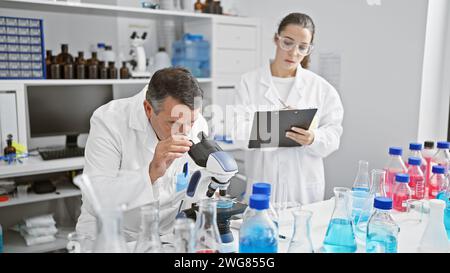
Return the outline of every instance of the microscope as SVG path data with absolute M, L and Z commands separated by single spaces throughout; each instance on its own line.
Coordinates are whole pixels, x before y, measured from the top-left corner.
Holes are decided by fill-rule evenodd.
M 223 150 L 215 141 L 207 140 L 203 132 L 199 134 L 200 142 L 192 146 L 189 152 L 190 156 L 198 166 L 203 168 L 193 173 L 189 182 L 186 193 L 187 199 L 192 201 L 202 199 L 206 197 L 211 198 L 215 198 L 217 189 L 220 196 L 217 203 L 217 223 L 222 242 L 221 252 L 226 253 L 237 252 L 234 246 L 234 239 L 230 227 L 230 218 L 235 215 L 243 213 L 248 205 L 227 198 L 227 190 L 231 179 L 238 171 L 237 163 L 231 155 Z M 182 212 L 186 217 L 196 220 L 196 213 L 199 208 L 197 204 L 193 203 L 191 208 L 187 209 Z
M 133 58 L 130 62 L 133 67 L 131 73 L 131 78 L 150 78 L 151 74 L 147 69 L 147 60 L 145 51 L 144 46 L 144 41 L 146 38 L 147 34 L 145 31 L 140 38 L 135 31 L 131 36 L 131 49 L 130 54 Z

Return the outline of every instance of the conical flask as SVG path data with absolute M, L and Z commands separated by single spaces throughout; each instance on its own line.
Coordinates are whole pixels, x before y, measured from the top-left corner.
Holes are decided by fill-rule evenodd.
M 310 222 L 313 212 L 301 209 L 295 209 L 292 213 L 294 217 L 294 229 L 292 238 L 289 244 L 288 253 L 313 253 L 313 247 L 310 235 Z
M 174 237 L 175 253 L 194 253 L 195 233 L 195 224 L 193 220 L 189 218 L 180 218 L 175 220 L 174 229 Z
M 151 205 L 141 206 L 141 228 L 136 245 L 134 252 L 137 253 L 158 253 L 162 252 L 162 249 L 159 232 L 159 212 L 157 204 L 149 204 Z
M 430 208 L 430 212 L 427 225 L 420 242 L 419 248 L 419 252 L 446 253 L 450 250 L 450 247 L 445 228 L 444 221 L 444 210 L 447 204 L 442 200 L 434 199 L 429 201 Z
M 199 212 L 197 216 L 196 224 L 195 245 L 195 253 L 215 253 L 220 252 L 221 243 L 221 239 L 218 228 L 217 223 L 217 210 L 216 208 L 217 204 L 215 200 L 211 199 L 204 199 L 199 202 Z
M 126 243 L 122 233 L 122 225 L 123 213 L 121 209 L 102 209 L 97 218 L 97 226 L 98 232 L 96 240 L 94 244 L 93 253 L 127 253 L 128 251 Z
M 350 189 L 342 187 L 334 187 L 335 201 L 335 205 L 331 219 L 329 223 L 323 244 L 323 250 L 328 253 L 351 253 L 356 251 L 357 247 L 353 227 L 352 220 L 349 211 L 349 205 Z
M 357 174 L 353 184 L 352 191 L 364 191 L 369 192 L 370 188 L 370 182 L 368 170 L 369 163 L 367 161 L 361 160 L 360 160 Z

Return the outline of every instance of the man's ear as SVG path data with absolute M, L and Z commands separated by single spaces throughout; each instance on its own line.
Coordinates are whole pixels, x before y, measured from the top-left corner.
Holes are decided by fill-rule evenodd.
M 144 100 L 144 109 L 147 117 L 149 120 L 154 113 L 154 111 L 150 103 L 146 100 Z

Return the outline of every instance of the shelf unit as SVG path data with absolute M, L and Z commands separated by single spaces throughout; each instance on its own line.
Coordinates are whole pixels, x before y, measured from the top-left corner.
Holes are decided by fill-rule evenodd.
M 71 80 L 5 80 L 1 83 L 8 84 L 22 84 L 26 86 L 60 86 L 83 85 L 130 85 L 134 84 L 143 85 L 149 84 L 150 78 L 146 79 L 116 79 L 94 80 L 75 80 L 77 79 Z M 196 80 L 200 83 L 211 83 L 213 79 L 209 78 L 199 78 Z

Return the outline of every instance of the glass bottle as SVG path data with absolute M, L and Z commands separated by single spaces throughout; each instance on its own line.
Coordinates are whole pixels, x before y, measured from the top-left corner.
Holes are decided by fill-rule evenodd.
M 136 253 L 158 253 L 162 251 L 161 243 L 160 239 L 159 230 L 159 212 L 157 208 L 153 205 L 142 206 L 140 211 L 141 213 L 141 228 L 136 245 L 134 251 Z
M 76 73 L 75 74 L 77 79 L 85 79 L 86 77 L 86 66 L 87 62 L 84 58 L 84 52 L 80 51 L 79 53 L 78 51 L 78 56 L 76 60 L 76 70 L 75 68 Z
M 432 166 L 431 162 L 432 158 L 435 153 L 434 146 L 435 145 L 434 141 L 425 141 L 424 143 L 423 156 L 427 164 L 426 173 L 425 171 L 426 189 L 426 196 L 428 196 L 428 188 L 429 182 L 431 175 L 431 170 Z
M 268 215 L 267 210 L 269 207 L 269 198 L 267 195 L 259 194 L 253 194 L 250 196 L 249 203 L 250 207 L 255 210 L 254 214 L 248 218 L 242 224 L 239 231 L 239 253 L 278 253 L 278 233 L 275 225 Z
M 422 147 L 423 147 L 421 143 L 410 143 L 409 147 L 409 151 L 408 158 L 411 157 L 416 157 L 421 159 L 420 167 L 421 170 L 425 175 L 427 167 L 427 163 L 422 153 Z M 409 167 L 409 163 L 408 162 L 407 167 Z
M 449 187 L 448 185 L 446 190 L 442 191 L 438 194 L 437 199 L 442 200 L 446 203 L 446 207 L 444 211 L 444 223 L 447 234 L 448 239 L 450 240 L 450 185 Z
M 111 79 L 117 79 L 117 70 L 115 66 L 115 62 L 108 62 L 108 78 Z
M 73 64 L 71 63 L 67 63 L 63 65 L 64 74 L 63 78 L 66 79 L 73 79 L 74 77 L 74 73 Z
M 195 224 L 193 220 L 189 218 L 179 218 L 175 220 L 174 229 L 174 235 L 175 253 L 194 253 L 195 233 Z
M 364 191 L 369 192 L 370 188 L 370 183 L 368 169 L 369 165 L 368 161 L 360 160 L 357 174 L 353 184 L 352 190 L 355 191 Z
M 260 194 L 267 195 L 270 201 L 271 193 L 271 184 L 262 182 L 258 182 L 260 183 L 254 183 L 252 186 L 252 194 Z M 272 204 L 269 201 L 269 205 L 268 214 L 271 219 L 272 219 L 278 230 L 278 219 L 279 217 Z M 249 205 L 244 212 L 243 216 L 243 220 L 244 220 L 253 215 L 255 211 Z
M 107 79 L 108 77 L 108 71 L 104 61 L 100 61 L 99 64 L 98 69 L 99 73 L 99 77 L 97 78 L 102 79 Z
M 396 181 L 394 185 L 393 194 L 393 206 L 394 210 L 401 212 L 406 212 L 407 210 L 407 200 L 412 198 L 412 192 L 408 184 L 410 181 L 409 175 L 400 173 L 396 175 L 395 180 Z
M 447 253 L 449 250 L 449 242 L 447 236 L 443 219 L 444 215 L 444 210 L 446 206 L 445 201 L 441 200 L 434 199 L 429 201 L 430 211 L 427 225 L 424 232 L 420 242 L 419 248 L 419 252 Z
M 407 169 L 401 157 L 402 155 L 402 148 L 396 147 L 393 147 L 389 148 L 389 159 L 385 169 L 386 171 L 386 188 L 385 188 L 387 196 L 388 197 L 392 198 L 393 189 L 395 181 L 395 175 L 398 173 L 407 173 Z M 394 208 L 395 206 L 395 200 L 394 202 Z
M 7 136 L 7 140 L 6 141 L 7 145 L 4 149 L 4 156 L 11 155 L 15 155 L 16 153 L 16 149 L 12 144 L 13 140 L 13 136 L 12 134 L 8 134 Z
M 411 189 L 412 193 L 412 198 L 419 200 L 426 198 L 425 197 L 425 181 L 424 174 L 421 167 L 422 161 L 424 159 L 422 159 L 418 157 L 409 157 L 408 162 L 409 167 L 408 169 L 408 173 L 410 177 L 410 180 L 409 185 Z
M 392 208 L 392 199 L 385 197 L 376 197 L 374 200 L 374 205 L 375 211 L 369 220 L 367 228 L 366 251 L 368 253 L 397 253 L 398 240 L 397 240 L 399 231 L 400 229 L 391 215 L 390 211 Z
M 291 241 L 290 241 L 288 249 L 288 253 L 313 253 L 313 247 L 310 234 L 310 222 L 313 212 L 301 209 L 295 209 L 292 213 L 294 217 L 294 229 Z
M 213 13 L 214 11 L 214 4 L 213 0 L 206 0 L 206 1 L 203 8 L 203 12 L 206 13 Z
M 117 209 L 103 209 L 97 219 L 97 235 L 93 250 L 94 253 L 124 253 L 128 252 L 127 246 L 124 238 L 122 234 L 122 223 L 123 215 L 121 210 Z
M 202 13 L 203 11 L 204 6 L 201 2 L 201 0 L 196 0 L 195 4 L 194 5 L 194 11 L 197 13 Z
M 351 218 L 349 214 L 348 207 L 348 200 L 350 193 L 350 189 L 342 187 L 334 187 L 335 201 L 335 205 L 331 219 L 329 223 L 323 244 L 323 250 L 328 253 L 351 253 L 356 251 L 357 247 Z
M 438 152 L 437 150 L 436 154 L 432 157 L 432 163 L 433 167 L 435 165 L 444 166 L 448 173 L 450 162 L 450 151 L 449 153 L 450 144 L 449 142 L 441 141 L 437 143 Z
M 61 53 L 57 55 L 57 60 L 58 64 L 62 65 L 64 64 L 73 63 L 73 58 L 71 54 L 69 53 L 69 49 L 67 44 L 62 44 L 61 47 Z
M 128 79 L 129 77 L 129 70 L 126 64 L 126 62 L 122 62 L 122 67 L 120 69 L 120 79 Z
M 98 73 L 99 75 L 98 68 L 99 62 L 97 58 L 97 52 L 92 52 L 92 56 L 91 59 L 88 60 L 88 78 L 91 79 L 98 79 Z
M 51 72 L 52 56 L 52 50 L 46 50 L 46 60 L 45 58 L 46 66 L 46 77 L 47 79 L 51 79 Z
M 51 73 L 51 79 L 60 79 L 61 77 L 61 71 L 60 66 L 57 62 L 57 58 L 56 56 L 52 56 Z
M 433 174 L 430 179 L 429 190 L 429 199 L 435 199 L 439 193 L 448 187 L 449 182 L 446 174 L 447 174 L 445 167 L 437 165 L 434 165 L 432 169 Z
M 197 217 L 196 226 L 195 244 L 194 248 L 196 253 L 216 253 L 220 251 L 221 243 L 221 239 L 218 228 L 217 223 L 217 218 L 216 201 L 212 199 L 204 199 L 199 202 L 199 212 Z

